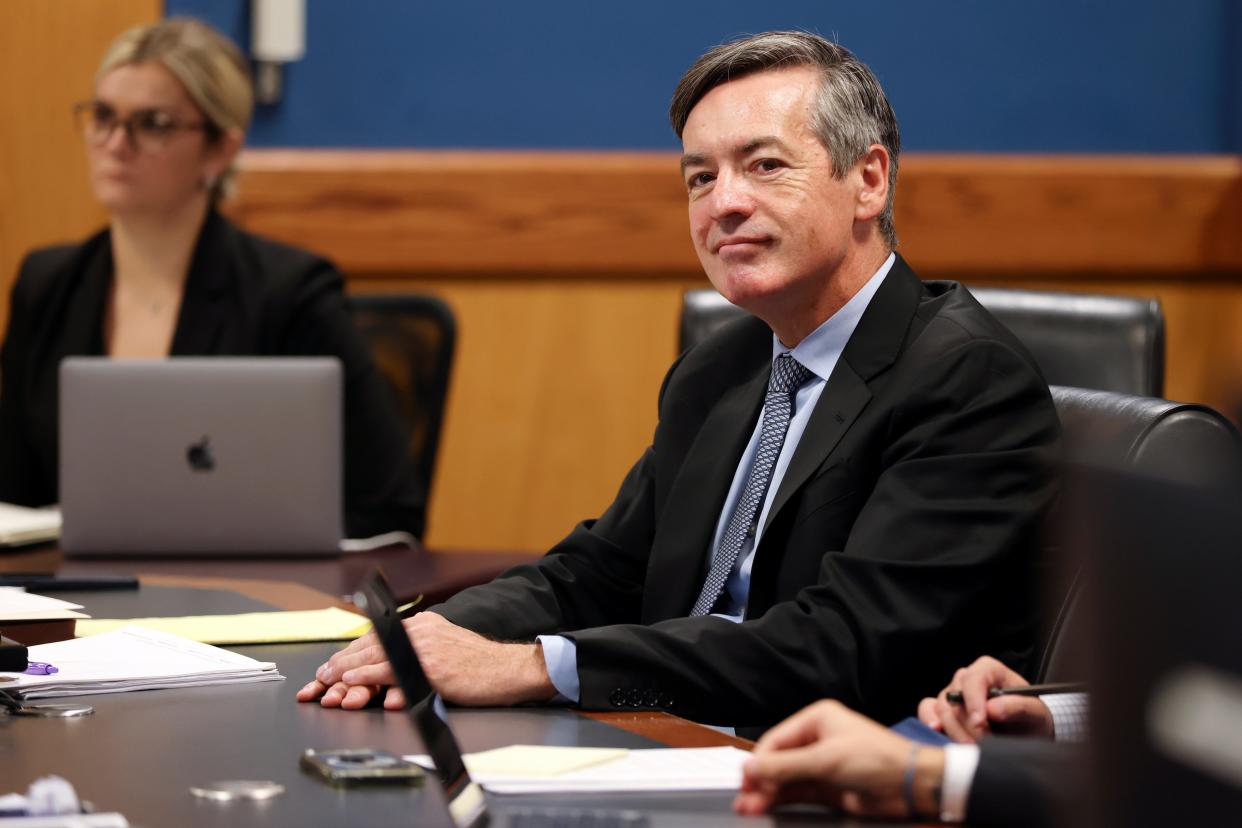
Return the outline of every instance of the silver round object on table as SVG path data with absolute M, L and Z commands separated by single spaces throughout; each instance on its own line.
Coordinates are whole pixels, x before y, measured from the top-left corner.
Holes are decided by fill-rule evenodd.
M 59 704 L 23 704 L 10 710 L 13 715 L 38 718 L 73 718 L 91 715 L 96 711 L 91 705 L 67 703 Z
M 221 802 L 228 802 L 244 800 L 259 801 L 268 800 L 285 793 L 285 787 L 277 782 L 266 780 L 225 780 L 212 782 L 201 786 L 191 786 L 190 791 L 195 797 Z

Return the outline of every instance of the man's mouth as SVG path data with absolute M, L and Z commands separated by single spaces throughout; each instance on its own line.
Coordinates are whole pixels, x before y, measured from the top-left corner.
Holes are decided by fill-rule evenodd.
M 717 243 L 715 251 L 718 254 L 722 253 L 743 252 L 757 249 L 771 241 L 769 237 L 753 236 L 738 236 L 726 238 Z

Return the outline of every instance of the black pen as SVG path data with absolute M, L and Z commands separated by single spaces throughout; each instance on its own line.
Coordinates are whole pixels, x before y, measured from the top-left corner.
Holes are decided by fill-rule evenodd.
M 1007 695 L 1020 696 L 1037 696 L 1061 693 L 1068 693 L 1085 692 L 1087 686 L 1083 683 L 1049 683 L 1005 688 L 993 687 L 988 690 L 988 699 Z M 957 705 L 965 704 L 961 691 L 951 691 L 946 694 L 947 703 Z
M 21 587 L 31 592 L 38 593 L 77 590 L 98 590 L 139 589 L 139 582 L 136 576 L 128 575 L 61 576 L 52 574 L 32 573 L 0 574 L 0 587 Z

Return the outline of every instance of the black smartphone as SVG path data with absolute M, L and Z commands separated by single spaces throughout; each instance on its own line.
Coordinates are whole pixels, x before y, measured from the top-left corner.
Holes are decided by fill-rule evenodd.
M 315 774 L 331 784 L 345 785 L 366 784 L 417 784 L 422 781 L 424 773 L 420 767 L 388 752 L 364 748 L 322 750 L 306 749 L 301 756 L 300 764 L 303 769 Z

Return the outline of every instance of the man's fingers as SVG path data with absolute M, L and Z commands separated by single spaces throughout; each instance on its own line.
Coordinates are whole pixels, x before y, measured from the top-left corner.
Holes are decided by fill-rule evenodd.
M 341 681 L 351 685 L 394 685 L 396 680 L 389 661 L 376 664 L 368 664 L 346 671 L 341 677 Z
M 378 643 L 378 638 L 374 631 L 370 631 L 355 639 L 338 651 L 329 659 L 329 664 L 333 659 L 352 654 L 360 650 L 373 646 Z
M 997 680 L 989 666 L 982 669 L 968 669 L 961 682 L 961 691 L 964 703 L 965 723 L 975 736 L 979 736 L 986 732 L 988 719 L 987 712 L 988 691 Z
M 743 791 L 736 796 L 733 804 L 734 812 L 744 816 L 758 816 L 764 814 L 772 807 L 773 799 L 768 793 L 759 791 Z
M 826 803 L 832 805 L 839 805 L 840 792 L 827 779 L 797 780 L 781 786 L 767 785 L 751 790 L 743 789 L 735 798 L 733 805 L 736 813 L 749 816 L 757 816 L 768 812 L 776 806 L 787 803 Z
M 346 694 L 349 689 L 347 685 L 338 682 L 333 684 L 327 688 L 320 699 L 321 706 L 329 708 L 339 707 Z
M 406 699 L 401 688 L 393 686 L 387 689 L 383 704 L 384 709 L 389 710 L 400 710 L 406 708 Z
M 745 774 L 751 777 L 760 784 L 772 784 L 783 787 L 794 781 L 826 775 L 832 762 L 822 743 L 812 747 L 798 747 L 762 753 L 756 752 L 745 764 Z
M 918 718 L 925 724 L 935 730 L 939 731 L 943 731 L 943 725 L 937 711 L 937 698 L 924 698 L 919 704 L 917 710 Z
M 764 734 L 756 744 L 755 750 L 756 754 L 783 750 L 808 744 L 814 741 L 816 736 L 816 728 L 813 720 L 803 714 L 807 713 L 806 709 L 782 722 Z
M 1053 736 L 1051 716 L 1047 708 L 1041 700 L 1035 697 L 1001 696 L 988 701 L 988 714 L 998 727 L 1010 734 Z
M 943 727 L 942 732 L 955 742 L 968 743 L 975 743 L 975 737 L 966 726 L 962 716 L 962 712 L 960 707 L 938 699 L 936 703 L 936 714 L 940 719 Z
M 374 699 L 380 690 L 376 687 L 364 685 L 351 685 L 345 693 L 340 705 L 342 709 L 355 710 L 364 708 Z
M 372 645 L 361 647 L 352 651 L 343 650 L 334 655 L 327 663 L 319 668 L 316 673 L 316 678 L 327 685 L 343 680 L 343 675 L 350 670 L 367 665 L 380 663 L 385 661 L 385 655 L 382 646 L 377 642 Z
M 327 686 L 317 680 L 313 680 L 298 691 L 296 697 L 299 702 L 307 702 L 319 699 L 327 689 Z

